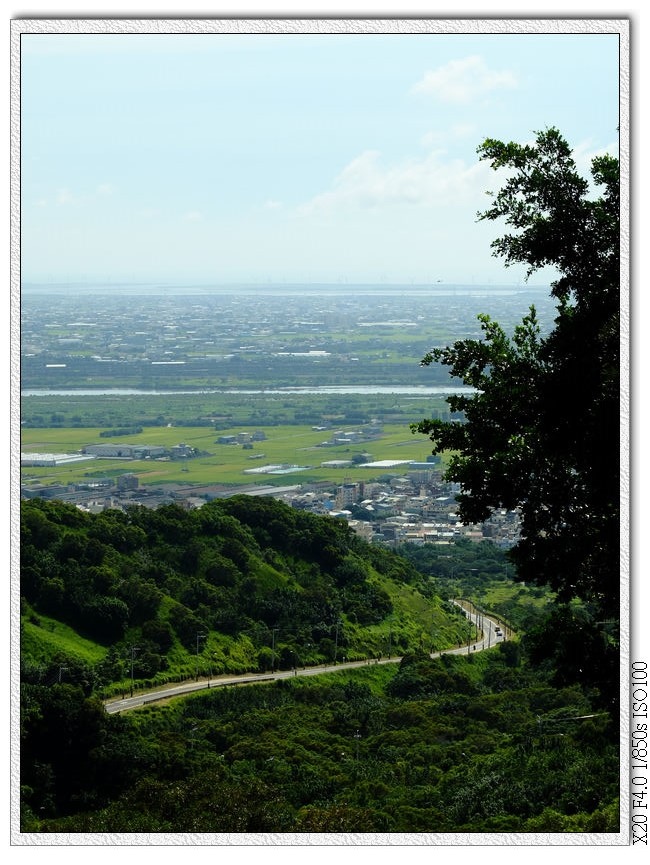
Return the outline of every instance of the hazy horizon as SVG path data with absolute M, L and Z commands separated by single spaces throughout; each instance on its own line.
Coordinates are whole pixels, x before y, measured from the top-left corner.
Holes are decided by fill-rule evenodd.
M 529 285 L 525 283 L 440 283 L 432 284 L 411 282 L 407 283 L 321 282 L 300 282 L 220 283 L 211 281 L 171 282 L 166 283 L 155 280 L 136 282 L 124 281 L 24 282 L 21 287 L 22 294 L 78 292 L 83 294 L 103 292 L 111 293 L 143 291 L 148 294 L 158 292 L 165 294 L 177 292 L 183 294 L 195 291 L 202 293 L 220 293 L 249 291 L 253 293 L 276 293 L 284 291 L 291 293 L 301 289 L 310 292 L 322 291 L 329 293 L 344 292 L 348 295 L 351 289 L 363 293 L 389 293 L 394 290 L 402 294 L 431 292 L 437 294 L 478 293 L 550 292 L 550 285 Z

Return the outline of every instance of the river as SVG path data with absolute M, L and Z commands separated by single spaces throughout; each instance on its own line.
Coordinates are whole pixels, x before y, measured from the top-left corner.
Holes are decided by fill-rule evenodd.
M 149 390 L 133 388 L 85 389 L 26 389 L 21 391 L 21 397 L 40 396 L 130 396 L 134 395 L 153 396 L 212 394 L 265 394 L 276 395 L 303 394 L 307 395 L 330 394 L 390 394 L 428 396 L 455 394 L 470 394 L 476 391 L 468 387 L 430 386 L 408 386 L 342 385 L 338 386 L 299 387 L 249 389 L 239 388 L 219 388 L 184 390 Z

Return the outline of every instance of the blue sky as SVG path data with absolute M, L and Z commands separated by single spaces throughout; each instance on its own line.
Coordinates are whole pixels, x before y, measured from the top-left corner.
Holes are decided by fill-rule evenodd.
M 619 39 L 610 34 L 395 34 L 30 34 L 21 39 L 21 263 L 24 282 L 137 281 L 240 283 L 263 282 L 516 283 L 524 279 L 523 269 L 508 268 L 490 254 L 490 241 L 504 230 L 499 224 L 476 222 L 476 212 L 490 203 L 485 191 L 497 187 L 497 176 L 476 157 L 476 147 L 487 137 L 525 142 L 547 126 L 556 125 L 575 149 L 577 163 L 586 172 L 591 156 L 606 151 L 616 154 L 619 104 Z M 531 282 L 546 285 L 550 274 L 538 274 Z

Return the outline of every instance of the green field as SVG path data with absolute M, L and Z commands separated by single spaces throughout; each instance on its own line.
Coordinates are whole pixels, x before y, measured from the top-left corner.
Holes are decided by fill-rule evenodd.
M 22 433 L 21 451 L 26 452 L 51 453 L 73 453 L 87 445 L 101 443 L 145 444 L 169 447 L 184 443 L 210 455 L 184 461 L 98 459 L 52 467 L 27 467 L 21 473 L 23 482 L 56 483 L 69 484 L 95 478 L 130 472 L 136 474 L 142 484 L 150 485 L 170 483 L 197 484 L 286 484 L 325 481 L 339 483 L 348 478 L 352 481 L 373 481 L 387 473 L 383 468 L 370 469 L 354 465 L 345 468 L 321 467 L 321 463 L 336 460 L 348 460 L 360 453 L 369 453 L 373 460 L 411 460 L 424 461 L 430 453 L 429 441 L 424 437 L 411 434 L 406 424 L 384 425 L 384 433 L 380 439 L 352 445 L 347 444 L 323 447 L 318 446 L 330 438 L 332 431 L 314 431 L 311 426 L 290 425 L 269 427 L 264 430 L 268 440 L 255 443 L 251 451 L 239 445 L 216 444 L 219 436 L 234 435 L 242 431 L 240 427 L 217 431 L 208 427 L 149 427 L 140 434 L 101 439 L 99 428 L 24 429 Z M 304 467 L 303 471 L 277 475 L 245 472 L 260 466 L 285 464 Z M 356 430 L 354 426 L 340 427 L 345 431 Z
M 46 666 L 60 658 L 70 657 L 82 662 L 93 664 L 101 660 L 106 653 L 106 649 L 93 641 L 82 637 L 74 629 L 59 621 L 40 614 L 37 616 L 32 614 L 21 621 L 21 651 L 35 663 L 39 663 Z

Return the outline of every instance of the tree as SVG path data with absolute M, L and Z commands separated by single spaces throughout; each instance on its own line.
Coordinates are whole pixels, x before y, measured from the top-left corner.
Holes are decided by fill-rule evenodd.
M 489 209 L 478 214 L 480 220 L 502 219 L 515 230 L 491 243 L 495 255 L 504 257 L 506 266 L 524 262 L 529 274 L 551 265 L 559 276 L 550 286 L 558 307 L 553 329 L 544 337 L 532 306 L 510 339 L 499 325 L 484 314 L 479 316 L 484 338 L 463 340 L 427 353 L 421 364 L 439 361 L 466 384 L 476 389 L 475 394 L 449 397 L 450 411 L 464 413 L 463 423 L 424 420 L 411 428 L 428 435 L 434 444 L 433 454 L 452 451 L 446 479 L 460 483 L 459 514 L 464 523 L 483 521 L 497 507 L 520 511 L 520 540 L 511 552 L 519 580 L 548 584 L 565 600 L 578 597 L 591 603 L 601 620 L 618 617 L 619 555 L 619 295 L 619 161 L 609 155 L 595 158 L 591 165 L 592 181 L 603 192 L 597 197 L 577 171 L 569 146 L 555 128 L 538 133 L 534 146 L 487 140 L 477 149 L 481 159 L 490 160 L 492 169 L 508 169 L 508 176 Z

